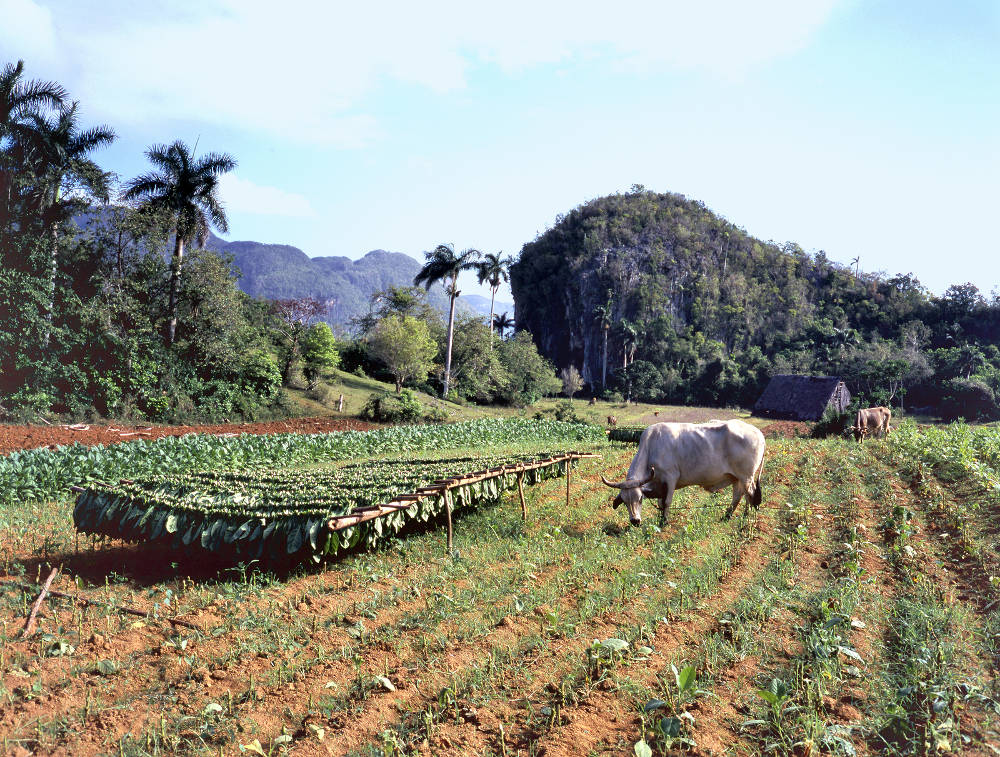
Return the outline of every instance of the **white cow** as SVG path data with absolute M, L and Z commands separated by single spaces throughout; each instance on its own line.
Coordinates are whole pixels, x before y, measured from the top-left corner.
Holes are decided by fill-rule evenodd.
M 730 518 L 741 498 L 746 496 L 747 506 L 759 506 L 762 500 L 761 475 L 765 450 L 765 438 L 759 429 L 743 421 L 734 419 L 727 421 L 714 420 L 701 424 L 663 422 L 651 425 L 641 434 L 638 450 L 631 464 L 625 481 L 614 483 L 601 477 L 604 484 L 620 489 L 611 506 L 616 507 L 623 502 L 627 505 L 630 521 L 633 525 L 641 524 L 641 506 L 643 497 L 655 497 L 660 500 L 661 518 L 666 522 L 674 493 L 679 488 L 696 485 L 712 493 L 732 485 L 733 500 L 724 517 Z

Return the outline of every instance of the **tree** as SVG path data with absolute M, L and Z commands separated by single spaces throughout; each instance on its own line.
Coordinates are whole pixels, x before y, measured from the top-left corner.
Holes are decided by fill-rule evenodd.
M 492 337 L 494 325 L 494 303 L 496 293 L 501 284 L 509 281 L 509 269 L 516 261 L 511 257 L 501 258 L 502 251 L 498 253 L 486 253 L 476 265 L 478 284 L 488 283 L 491 291 L 491 306 L 489 319 L 491 339 L 490 345 L 492 350 Z
M 396 392 L 400 394 L 404 382 L 409 380 L 424 381 L 432 366 L 437 350 L 426 323 L 412 316 L 390 315 L 380 321 L 375 327 L 369 338 L 369 347 L 372 355 L 386 366 L 395 379 Z
M 40 198 L 38 203 L 50 235 L 51 250 L 49 264 L 47 321 L 51 327 L 55 302 L 56 276 L 58 261 L 60 221 L 67 212 L 66 204 L 72 209 L 76 204 L 63 202 L 62 191 L 67 180 L 73 181 L 105 204 L 109 198 L 109 175 L 99 168 L 87 155 L 94 150 L 112 143 L 116 135 L 110 127 L 100 126 L 81 131 L 77 119 L 78 102 L 74 102 L 68 106 L 61 107 L 54 122 L 37 113 L 31 116 L 44 159 L 44 170 L 39 187 Z M 43 338 L 43 348 L 48 346 L 50 327 Z
M 506 372 L 493 345 L 493 336 L 480 317 L 472 315 L 458 315 L 456 322 L 453 351 L 452 378 L 452 390 L 462 397 L 483 403 L 490 403 L 507 381 Z
M 421 270 L 415 277 L 413 282 L 415 286 L 424 285 L 427 290 L 436 283 L 443 281 L 450 299 L 450 305 L 447 335 L 447 347 L 443 388 L 443 397 L 448 398 L 450 379 L 454 323 L 455 303 L 460 293 L 457 287 L 458 276 L 462 271 L 474 268 L 481 254 L 478 250 L 470 248 L 457 255 L 452 245 L 440 244 L 433 251 L 425 253 L 425 263 Z
M 493 316 L 493 324 L 502 340 L 505 332 L 509 330 L 512 332 L 514 329 L 516 324 L 513 318 L 508 317 L 506 310 L 501 314 Z
M 314 297 L 304 297 L 277 300 L 272 303 L 272 311 L 277 317 L 277 323 L 282 345 L 282 375 L 286 384 L 291 381 L 292 373 L 301 354 L 301 342 L 308 326 L 328 311 L 327 305 Z
M 573 395 L 583 387 L 583 381 L 578 370 L 575 366 L 570 365 L 561 370 L 559 376 L 562 383 L 562 392 L 572 401 Z
M 155 209 L 165 209 L 171 212 L 174 220 L 175 245 L 171 263 L 166 335 L 168 346 L 175 342 L 177 320 L 177 302 L 185 245 L 196 242 L 202 246 L 207 240 L 210 224 L 223 232 L 228 231 L 228 221 L 218 195 L 219 176 L 236 168 L 236 161 L 226 153 L 209 153 L 198 160 L 184 142 L 178 140 L 170 145 L 154 145 L 145 152 L 147 159 L 161 170 L 144 174 L 128 182 L 123 196 L 126 201 L 136 201 Z
M 623 358 L 623 368 L 627 368 L 632 359 L 633 361 L 638 342 L 637 339 L 637 329 L 635 324 L 625 319 L 621 319 L 619 323 L 619 329 L 622 334 Z
M 498 351 L 502 363 L 507 373 L 507 384 L 501 391 L 501 397 L 507 404 L 517 406 L 531 405 L 541 397 L 552 395 L 560 391 L 561 384 L 551 363 L 540 355 L 531 335 L 526 331 L 519 331 L 512 338 L 500 343 Z
M 602 330 L 603 334 L 602 365 L 602 390 L 606 389 L 607 377 L 608 341 L 609 331 L 612 324 L 612 291 L 608 290 L 607 302 L 594 308 L 594 315 Z
M 7 64 L 0 71 L 0 240 L 16 221 L 13 204 L 15 180 L 24 167 L 22 161 L 28 144 L 35 137 L 33 117 L 48 107 L 55 108 L 61 107 L 68 94 L 62 86 L 56 83 L 33 80 L 23 81 L 24 62 L 20 60 L 15 64 Z
M 323 369 L 332 369 L 338 365 L 339 357 L 335 338 L 329 325 L 324 322 L 320 322 L 311 325 L 302 338 L 301 347 L 304 364 L 303 372 L 310 388 L 314 388 Z

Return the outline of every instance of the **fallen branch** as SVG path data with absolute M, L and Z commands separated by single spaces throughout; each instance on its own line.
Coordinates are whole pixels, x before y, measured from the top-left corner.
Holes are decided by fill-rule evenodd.
M 58 568 L 53 568 L 47 578 L 43 585 L 40 593 L 33 605 L 21 634 L 22 638 L 30 637 L 34 632 L 37 622 L 37 615 L 44 600 L 50 589 L 50 587 L 58 572 Z
M 124 605 L 119 606 L 88 599 L 80 596 L 52 590 L 46 593 L 51 596 L 71 600 L 83 606 L 105 607 L 126 614 L 152 620 L 160 620 L 201 632 L 205 631 L 196 624 L 184 620 L 173 618 L 151 618 L 149 613 Z M 35 587 L 19 583 L 15 581 L 0 581 L 0 585 L 10 585 L 15 586 L 23 591 L 30 592 L 35 591 Z M 56 572 L 55 568 L 46 583 L 50 584 Z M 40 605 L 41 597 L 36 601 L 36 605 Z M 34 609 L 33 614 L 38 611 Z

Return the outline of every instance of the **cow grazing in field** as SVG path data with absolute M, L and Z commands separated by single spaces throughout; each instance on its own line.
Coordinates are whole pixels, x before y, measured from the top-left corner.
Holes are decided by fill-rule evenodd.
M 609 415 L 607 418 L 607 425 L 613 428 L 617 426 L 617 417 L 613 415 Z
M 864 409 L 860 409 L 857 413 L 853 431 L 855 440 L 861 442 L 867 435 L 880 436 L 887 436 L 890 430 L 891 410 L 887 407 L 880 406 Z
M 662 522 L 667 520 L 675 489 L 690 486 L 699 486 L 712 493 L 732 485 L 733 499 L 724 517 L 730 518 L 741 498 L 746 497 L 747 506 L 759 507 L 762 500 L 761 475 L 765 450 L 765 439 L 760 430 L 744 421 L 734 419 L 727 421 L 715 420 L 701 424 L 662 422 L 651 425 L 641 434 L 638 450 L 630 466 L 626 480 L 615 483 L 601 477 L 604 484 L 621 490 L 612 503 L 613 508 L 624 502 L 628 509 L 630 522 L 635 526 L 641 524 L 641 506 L 643 497 L 659 498 Z

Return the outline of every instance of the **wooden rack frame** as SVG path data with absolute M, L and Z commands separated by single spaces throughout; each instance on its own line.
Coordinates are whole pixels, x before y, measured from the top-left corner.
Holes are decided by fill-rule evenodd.
M 427 498 L 443 496 L 447 515 L 447 549 L 451 554 L 453 545 L 452 511 L 450 490 L 463 485 L 480 482 L 514 473 L 517 478 L 517 484 L 523 520 L 527 520 L 527 511 L 523 489 L 523 478 L 526 471 L 547 467 L 566 462 L 566 501 L 568 507 L 569 499 L 572 461 L 580 459 L 601 457 L 597 454 L 574 451 L 527 463 L 507 465 L 445 479 L 435 480 L 432 485 L 418 488 L 416 492 L 401 494 L 384 504 L 357 508 L 345 515 L 332 518 L 327 521 L 329 531 L 338 531 L 406 509 Z

